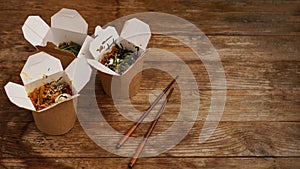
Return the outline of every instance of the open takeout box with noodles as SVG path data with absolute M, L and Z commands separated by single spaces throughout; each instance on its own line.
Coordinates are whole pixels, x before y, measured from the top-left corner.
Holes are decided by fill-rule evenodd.
M 114 98 L 127 98 L 135 95 L 138 91 L 140 83 L 142 77 L 143 57 L 146 51 L 146 48 L 151 36 L 151 33 L 149 25 L 135 18 L 126 21 L 121 32 L 120 37 L 119 35 L 114 27 L 110 26 L 103 30 L 100 26 L 96 26 L 95 33 L 96 38 L 90 42 L 89 50 L 92 55 L 95 59 L 88 59 L 88 63 L 93 67 L 98 70 L 100 77 L 105 93 Z M 124 54 L 121 54 L 115 51 L 120 51 L 127 52 L 126 56 L 120 56 Z M 117 63 L 121 60 L 120 64 Z
M 63 68 L 66 68 L 76 57 L 77 53 L 77 57 L 81 57 L 85 55 L 84 50 L 86 48 L 88 48 L 89 42 L 92 38 L 87 35 L 88 25 L 82 16 L 75 10 L 63 8 L 58 12 L 51 17 L 51 27 L 39 16 L 29 16 L 25 22 L 22 28 L 23 34 L 26 40 L 29 42 L 39 50 L 47 53 L 61 60 Z M 64 45 L 63 43 L 69 43 Z
M 70 65 L 64 70 L 61 64 L 60 60 L 44 52 L 40 52 L 30 56 L 24 66 L 20 75 L 24 85 L 20 85 L 12 82 L 6 83 L 5 90 L 10 101 L 19 107 L 32 111 L 36 126 L 45 133 L 52 135 L 59 135 L 68 132 L 74 125 L 76 118 L 76 112 L 75 112 L 77 101 L 78 93 L 88 82 L 90 80 L 91 72 L 92 71 L 85 58 L 75 58 Z M 58 80 L 58 79 L 63 82 L 69 85 L 72 92 L 72 96 L 60 102 L 51 104 L 47 107 L 40 110 L 36 108 L 29 97 L 29 93 L 42 86 Z

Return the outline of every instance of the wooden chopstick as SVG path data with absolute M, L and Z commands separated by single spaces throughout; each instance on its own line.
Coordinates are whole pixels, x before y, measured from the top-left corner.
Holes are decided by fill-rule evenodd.
M 132 168 L 136 162 L 142 151 L 147 141 L 155 127 L 155 126 L 157 123 L 166 106 L 166 105 L 170 98 L 174 89 L 173 87 L 168 94 L 162 105 L 156 115 L 149 128 L 148 129 L 147 133 L 145 134 L 142 142 L 141 142 L 134 155 L 131 159 L 128 165 L 129 168 Z
M 120 140 L 117 144 L 116 147 L 118 149 L 125 143 L 130 136 L 140 124 L 151 111 L 153 109 L 163 96 L 170 88 L 179 76 L 177 75 L 168 85 L 160 94 L 149 106 L 143 114 L 138 120 L 126 133 Z

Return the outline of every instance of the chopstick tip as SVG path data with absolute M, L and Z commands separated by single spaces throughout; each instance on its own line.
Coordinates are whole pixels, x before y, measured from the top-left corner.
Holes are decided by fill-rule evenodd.
M 115 147 L 117 148 L 115 149 L 118 149 L 122 146 L 119 144 L 118 143 Z
M 128 168 L 133 168 L 134 164 L 130 162 L 128 165 Z

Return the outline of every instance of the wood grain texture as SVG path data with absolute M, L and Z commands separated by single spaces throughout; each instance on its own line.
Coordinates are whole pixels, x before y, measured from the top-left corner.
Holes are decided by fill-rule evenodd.
M 168 169 L 181 168 L 212 168 L 216 169 L 233 168 L 253 169 L 254 168 L 269 168 L 292 169 L 298 169 L 299 163 L 298 158 L 166 158 L 143 158 L 139 159 L 138 164 L 133 168 L 140 169 L 145 169 L 143 168 L 151 169 L 164 168 Z M 114 169 L 121 169 L 126 168 L 123 166 L 127 166 L 129 158 L 62 158 L 33 158 L 17 159 L 5 158 L 1 160 L 0 167 L 9 168 L 27 168 L 29 167 L 33 169 L 54 169 L 59 168 L 70 169 L 74 168 L 77 169 L 90 168 L 88 169 L 105 168 L 110 168 L 114 165 Z M 173 163 L 175 159 L 176 163 Z
M 288 90 L 284 89 L 276 90 L 267 90 L 242 89 L 238 90 L 227 90 L 226 106 L 221 121 L 300 121 L 299 112 L 299 89 Z M 116 109 L 111 98 L 107 97 L 102 88 L 100 83 L 94 84 L 98 93 L 97 98 L 90 97 L 95 93 L 89 85 L 87 87 L 81 95 L 79 100 L 81 105 L 79 111 L 81 112 L 85 112 L 88 122 L 90 119 L 94 120 L 93 116 L 98 117 L 94 112 L 98 112 L 100 110 L 107 121 L 127 121 L 121 114 L 120 110 Z M 132 97 L 131 101 L 134 108 L 141 112 L 146 109 L 149 103 L 149 96 L 154 95 L 157 89 L 161 89 L 168 84 L 170 80 L 160 80 L 156 79 L 150 80 L 152 75 L 151 71 L 143 73 L 143 78 L 149 80 L 142 82 L 138 95 Z M 0 121 L 32 121 L 32 117 L 31 112 L 17 107 L 10 103 L 4 93 L 2 96 L 3 101 L 0 105 L 2 111 L 0 113 Z M 163 117 L 159 120 L 166 121 L 176 121 L 180 108 L 180 91 L 176 91 L 168 104 L 168 105 Z M 200 107 L 197 120 L 205 120 L 209 111 L 211 104 L 211 90 L 200 90 Z M 129 105 L 120 103 L 119 106 L 123 108 L 123 112 L 131 106 Z M 90 105 L 93 98 L 99 105 Z M 92 82 L 90 85 L 94 85 Z
M 118 2 L 120 1 L 105 3 L 106 2 L 93 1 L 89 3 L 81 2 L 70 4 L 68 1 L 61 1 L 59 5 L 53 1 L 42 2 L 38 1 L 21 2 L 17 1 L 7 2 L 3 1 L 1 6 L 6 10 L 1 10 L 0 14 L 3 15 L 9 16 L 9 19 L 13 20 L 20 24 L 24 21 L 27 16 L 31 14 L 40 14 L 49 24 L 50 18 L 46 16 L 50 16 L 63 7 L 70 8 L 81 8 L 80 12 L 86 19 L 90 26 L 90 31 L 98 24 L 102 25 L 122 16 L 140 12 L 151 11 L 163 12 L 173 14 L 188 20 L 200 27 L 206 34 L 210 34 L 245 35 L 299 35 L 299 3 L 296 1 L 281 1 L 277 2 L 271 1 L 263 1 L 253 2 L 249 1 L 215 2 L 212 1 L 207 3 L 201 2 L 195 0 L 191 2 L 179 1 L 150 1 L 152 2 L 143 1 L 133 2 L 129 1 Z M 12 22 L 3 22 L 2 27 L 5 30 L 9 30 Z M 282 6 L 278 9 L 278 4 L 282 4 Z M 219 9 L 214 7 L 219 5 Z M 161 4 L 159 8 L 157 4 Z M 48 9 L 50 5 L 52 9 Z M 171 7 L 168 5 L 171 3 Z M 231 10 L 233 8 L 236 10 Z M 107 17 L 102 17 L 104 15 Z
M 300 168 L 300 127 L 299 123 L 300 119 L 300 59 L 299 40 L 300 24 L 300 2 L 292 0 L 283 1 L 263 0 L 254 1 L 248 0 L 210 0 L 206 1 L 192 0 L 187 1 L 183 0 L 164 1 L 160 0 L 148 1 L 144 0 L 104 1 L 95 0 L 70 2 L 65 0 L 58 1 L 50 0 L 46 1 L 30 0 L 26 1 L 16 0 L 0 1 L 0 154 L 0 168 L 126 168 L 130 158 L 119 156 L 109 152 L 98 146 L 89 138 L 78 121 L 70 132 L 62 136 L 51 136 L 41 133 L 35 126 L 31 113 L 12 104 L 7 98 L 3 87 L 9 81 L 22 84 L 19 74 L 28 56 L 35 53 L 35 49 L 23 37 L 21 27 L 28 15 L 40 15 L 49 25 L 51 16 L 63 7 L 77 9 L 89 24 L 88 33 L 92 34 L 96 25 L 104 25 L 120 17 L 140 12 L 162 12 L 175 15 L 187 20 L 202 30 L 207 36 L 218 52 L 224 68 L 227 82 L 227 93 L 225 109 L 218 127 L 210 139 L 201 145 L 198 141 L 200 132 L 208 115 L 212 97 L 210 81 L 206 67 L 196 54 L 187 46 L 177 39 L 154 33 L 148 46 L 153 49 L 158 48 L 175 54 L 190 68 L 197 83 L 197 88 L 186 82 L 187 89 L 179 91 L 177 87 L 166 109 L 154 131 L 153 137 L 165 131 L 177 121 L 184 122 L 177 119 L 180 110 L 181 98 L 181 92 L 196 94 L 199 89 L 200 106 L 196 122 L 183 140 L 176 146 L 158 156 L 139 159 L 135 168 L 267 168 L 296 169 Z M 122 112 L 118 111 L 114 105 L 113 100 L 104 94 L 99 77 L 95 76 L 95 81 L 91 81 L 84 89 L 81 96 L 81 112 L 78 116 L 85 126 L 85 130 L 92 131 L 97 138 L 98 130 L 94 128 L 99 122 L 98 107 L 107 122 L 120 133 L 124 133 L 132 124 L 132 119 L 125 118 L 122 113 L 131 107 L 126 104 L 121 104 Z M 158 89 L 163 89 L 169 82 L 171 78 L 166 72 L 150 69 L 143 72 L 141 87 L 137 95 L 131 98 L 131 102 L 136 110 L 143 111 L 149 103 L 150 98 L 156 95 Z M 175 73 L 181 73 L 180 63 L 175 60 L 161 61 L 160 53 L 152 51 L 151 58 L 145 61 L 145 66 L 160 65 L 168 65 L 169 70 Z M 177 25 L 182 31 L 175 34 L 186 40 L 195 39 L 195 32 L 191 32 L 187 25 Z M 113 146 L 121 136 L 114 134 L 100 137 L 107 146 Z M 141 138 L 147 130 L 149 123 L 143 123 L 132 137 Z M 128 154 L 133 153 L 137 146 L 136 142 L 127 142 Z M 146 152 L 159 145 L 154 143 L 166 144 L 158 138 L 157 142 L 149 142 Z M 205 57 L 210 65 L 215 64 L 217 59 L 206 57 L 210 54 L 202 53 L 201 57 Z M 146 18 L 148 22 L 157 26 L 168 25 L 168 23 L 156 23 L 152 18 Z M 225 92 L 222 83 L 218 83 L 215 92 L 220 93 Z M 193 123 L 193 116 L 187 116 L 184 123 Z M 91 96 L 96 91 L 95 101 L 96 105 L 91 105 Z M 190 104 L 198 103 L 198 100 L 190 100 Z M 150 114 L 146 121 L 150 121 L 154 114 Z M 166 134 L 165 137 L 171 138 L 176 136 Z M 184 78 L 193 78 L 187 73 Z M 197 41 L 191 45 L 198 45 Z
M 168 151 L 156 157 L 250 157 L 300 157 L 299 145 L 300 135 L 300 127 L 299 123 L 293 122 L 271 122 L 267 123 L 261 122 L 220 122 L 218 127 L 210 139 L 201 145 L 198 141 L 200 131 L 203 126 L 203 122 L 196 122 L 185 138 L 179 144 Z M 42 133 L 37 129 L 33 122 L 9 122 L 4 124 L 2 139 L 2 157 L 9 158 L 52 157 L 108 157 L 117 157 L 117 155 L 112 154 L 97 146 L 85 133 L 79 123 L 76 123 L 75 127 L 68 133 L 63 136 L 49 136 Z M 106 134 L 99 137 L 98 141 L 101 141 L 102 145 L 113 148 L 121 136 L 111 134 L 109 135 Z M 132 124 L 132 122 L 108 122 L 117 132 L 124 133 Z M 158 122 L 157 126 L 153 132 L 153 136 L 163 132 L 171 126 L 174 122 Z M 130 140 L 123 146 L 129 154 L 133 154 L 138 144 Z M 149 123 L 140 126 L 133 135 L 133 137 L 141 138 L 147 130 Z M 104 122 L 83 122 L 86 131 L 92 129 L 96 126 L 101 126 Z M 145 148 L 145 152 L 150 151 L 153 147 L 153 141 L 149 141 Z M 90 136 L 97 135 L 97 131 L 95 130 Z M 164 143 L 159 140 L 154 141 L 164 145 Z M 171 134 L 164 137 L 173 137 Z

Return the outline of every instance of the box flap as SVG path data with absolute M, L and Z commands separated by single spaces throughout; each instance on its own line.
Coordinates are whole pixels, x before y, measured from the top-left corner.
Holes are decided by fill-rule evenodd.
M 44 38 L 47 34 L 50 29 L 50 27 L 38 16 L 29 16 L 22 27 L 23 34 L 26 40 L 32 44 L 34 46 L 41 45 L 39 46 L 44 46 L 43 41 Z
M 75 10 L 63 8 L 61 10 L 51 17 L 51 27 L 55 28 L 60 29 L 66 30 L 78 33 L 87 34 L 88 29 L 88 25 L 87 23 L 81 15 Z
M 93 57 L 97 60 L 98 60 L 101 55 L 102 55 L 110 48 L 111 44 L 119 38 L 119 36 L 115 28 L 110 26 L 109 26 L 105 29 L 103 29 L 99 26 L 97 26 L 95 30 L 95 34 L 96 38 L 90 43 L 90 45 L 89 49 Z
M 6 93 L 8 97 L 11 102 L 19 107 L 24 108 L 29 110 L 34 111 L 36 110 L 29 97 L 28 96 L 24 86 L 14 83 L 10 82 L 6 84 L 4 88 L 5 88 Z
M 87 35 L 88 34 L 83 34 L 66 30 L 62 29 L 53 28 L 51 27 L 48 33 L 44 39 L 44 43 L 48 42 L 52 42 L 53 43 L 57 46 L 62 43 L 64 42 L 68 42 L 72 41 L 81 45 L 82 45 Z
M 151 36 L 151 33 L 149 25 L 135 18 L 134 18 L 125 22 L 120 36 L 122 39 L 126 39 L 127 41 L 132 43 L 136 46 L 140 47 L 141 49 L 146 50 L 146 48 Z
M 107 67 L 96 60 L 92 59 L 87 59 L 88 62 L 91 66 L 100 71 L 108 74 L 113 75 L 119 76 L 119 74 L 118 74 Z
M 72 82 L 72 85 L 77 92 L 80 92 L 83 87 L 88 83 L 91 77 L 92 70 L 86 60 L 86 58 L 80 57 L 82 58 L 77 58 L 67 67 L 65 71 L 69 78 Z
M 36 48 L 40 51 L 42 51 L 60 60 L 63 68 L 65 68 L 77 57 L 74 54 L 68 51 L 64 50 L 60 50 L 55 44 L 51 42 L 47 42 L 45 46 L 36 46 Z
M 98 32 L 99 32 L 103 31 L 102 27 L 98 25 L 99 26 L 96 26 L 94 33 L 94 38 L 98 36 Z
M 48 54 L 43 52 L 39 52 L 39 53 L 29 56 L 22 70 L 20 75 L 24 85 L 42 78 L 45 76 L 49 76 L 50 75 L 58 72 L 63 71 L 63 69 L 60 60 Z
M 90 44 L 92 40 L 94 40 L 91 36 L 87 36 L 85 39 L 84 43 L 83 43 L 81 48 L 77 56 L 79 58 L 83 58 L 81 57 L 86 58 L 92 59 L 93 57 L 90 52 L 89 49 Z

